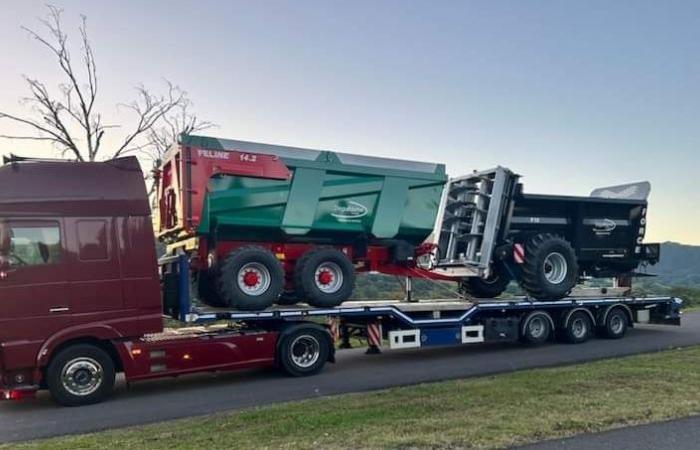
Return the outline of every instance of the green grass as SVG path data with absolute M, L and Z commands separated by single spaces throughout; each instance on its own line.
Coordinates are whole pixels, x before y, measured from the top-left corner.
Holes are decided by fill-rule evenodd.
M 684 416 L 700 412 L 700 347 L 696 347 L 558 368 L 529 370 L 487 377 L 428 384 L 269 406 L 245 411 L 91 434 L 0 446 L 0 449 L 90 449 L 113 448 L 126 449 L 275 448 L 301 449 L 392 448 L 498 448 L 550 438 Z M 472 363 L 479 364 L 476 356 Z

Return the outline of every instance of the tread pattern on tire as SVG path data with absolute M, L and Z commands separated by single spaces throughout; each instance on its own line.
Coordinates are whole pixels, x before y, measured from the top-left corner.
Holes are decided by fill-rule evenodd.
M 210 306 L 217 307 L 222 307 L 226 306 L 226 302 L 222 298 L 218 291 L 216 280 L 218 276 L 212 273 L 213 269 L 199 271 L 197 278 L 197 290 L 200 301 Z
M 469 296 L 482 299 L 485 298 L 493 298 L 497 297 L 505 291 L 511 280 L 510 276 L 505 271 L 503 268 L 495 268 L 497 276 L 500 277 L 494 282 L 489 283 L 477 277 L 472 277 L 463 279 L 460 286 Z
M 300 301 L 307 301 L 311 306 L 322 307 L 332 307 L 337 306 L 350 297 L 354 289 L 355 279 L 354 267 L 349 259 L 345 254 L 333 247 L 317 247 L 306 252 L 297 260 L 294 270 L 294 286 Z M 314 284 L 313 276 L 308 277 L 307 269 L 310 264 L 317 266 L 318 262 L 314 260 L 320 256 L 318 255 L 323 254 L 333 254 L 339 258 L 338 262 L 341 269 L 345 269 L 343 286 L 338 292 L 331 294 L 320 293 Z M 315 273 L 315 267 L 313 269 Z
M 257 246 L 245 246 L 234 250 L 229 254 L 221 266 L 218 275 L 218 291 L 225 303 L 232 307 L 243 310 L 262 310 L 272 305 L 282 293 L 284 286 L 284 270 L 281 264 L 268 249 Z M 238 272 L 242 266 L 249 262 L 258 262 L 264 264 L 270 273 L 270 285 L 267 291 L 257 296 L 248 296 L 238 288 L 237 281 Z
M 526 249 L 525 260 L 521 267 L 522 271 L 521 278 L 522 287 L 526 290 L 529 295 L 539 300 L 556 300 L 567 296 L 575 286 L 577 282 L 579 270 L 578 263 L 575 252 L 570 243 L 563 238 L 557 235 L 549 233 L 542 233 L 534 236 L 529 239 L 526 244 Z M 568 269 L 569 271 L 566 279 L 562 282 L 564 289 L 560 288 L 555 291 L 549 286 L 543 286 L 541 267 L 543 263 L 540 259 L 542 259 L 547 255 L 541 255 L 543 249 L 545 245 L 552 245 L 553 241 L 560 245 L 566 254 L 562 255 L 567 259 Z

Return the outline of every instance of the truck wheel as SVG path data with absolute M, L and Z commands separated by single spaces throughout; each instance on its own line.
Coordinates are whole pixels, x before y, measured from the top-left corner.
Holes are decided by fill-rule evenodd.
M 521 341 L 528 344 L 538 345 L 548 341 L 553 330 L 551 317 L 545 311 L 534 311 L 526 316 L 523 322 L 521 330 Z
M 569 317 L 568 322 L 564 325 L 564 329 L 562 330 L 564 341 L 574 344 L 582 343 L 590 339 L 593 334 L 593 323 L 589 315 L 583 309 L 572 313 Z
M 626 312 L 619 307 L 613 309 L 609 312 L 601 329 L 603 336 L 609 339 L 619 339 L 625 336 L 628 326 L 628 318 Z
M 328 359 L 331 349 L 331 340 L 328 332 L 319 325 L 311 324 L 294 325 L 281 332 L 278 344 L 277 353 L 278 363 L 285 372 L 292 376 L 305 376 L 314 374 L 320 371 Z
M 66 406 L 79 406 L 97 403 L 103 400 L 111 394 L 115 380 L 115 368 L 114 363 L 109 354 L 100 348 L 90 344 L 78 344 L 63 349 L 54 357 L 48 367 L 46 372 L 48 389 L 53 398 L 59 403 Z
M 550 234 L 538 234 L 529 240 L 526 246 L 526 253 L 525 260 L 522 266 L 521 280 L 524 288 L 533 298 L 540 300 L 554 300 L 566 297 L 578 281 L 579 270 L 575 252 L 569 243 L 563 238 Z
M 505 269 L 494 268 L 494 270 L 489 278 L 485 279 L 477 277 L 473 277 L 462 279 L 461 285 L 461 289 L 470 296 L 477 298 L 492 298 L 497 297 L 504 292 L 510 282 L 510 277 L 505 271 Z
M 309 251 L 302 256 L 296 264 L 294 272 L 295 285 L 300 292 L 302 298 L 307 301 L 310 305 L 318 307 L 334 307 L 339 305 L 350 297 L 354 288 L 355 275 L 353 266 L 346 254 L 334 248 L 317 248 Z
M 272 305 L 282 293 L 284 286 L 284 271 L 280 263 L 271 252 L 263 248 L 252 247 L 242 247 L 231 252 L 220 268 L 219 281 L 219 292 L 223 300 L 231 307 L 243 310 L 262 310 Z

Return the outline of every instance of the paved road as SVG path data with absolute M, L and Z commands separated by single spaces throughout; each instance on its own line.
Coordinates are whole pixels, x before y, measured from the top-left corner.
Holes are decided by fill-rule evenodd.
M 515 344 L 489 344 L 470 346 L 394 351 L 387 351 L 381 356 L 368 356 L 360 349 L 339 351 L 337 364 L 329 364 L 322 374 L 307 378 L 288 378 L 272 370 L 200 375 L 136 383 L 128 389 L 122 382 L 111 399 L 101 404 L 78 408 L 59 408 L 44 393 L 34 400 L 22 403 L 0 402 L 0 442 L 79 433 L 244 408 L 278 402 L 352 392 L 372 390 L 395 386 L 505 372 L 528 368 L 559 365 L 665 349 L 672 347 L 700 344 L 700 313 L 685 315 L 683 327 L 645 326 L 634 329 L 623 340 L 593 340 L 577 346 L 554 344 L 531 348 Z
M 591 434 L 585 434 L 566 439 L 543 442 L 519 448 L 523 450 L 671 450 L 697 450 L 700 445 L 700 415 L 687 418 L 671 421 L 631 427 Z

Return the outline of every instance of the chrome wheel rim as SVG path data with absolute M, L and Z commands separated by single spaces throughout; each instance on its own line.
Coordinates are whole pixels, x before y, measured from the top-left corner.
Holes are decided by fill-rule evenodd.
M 317 288 L 323 293 L 332 294 L 338 292 L 341 288 L 344 280 L 342 271 L 339 265 L 333 262 L 324 262 L 317 267 L 314 276 L 314 281 Z
M 238 286 L 245 294 L 252 296 L 258 296 L 264 294 L 270 286 L 271 282 L 271 276 L 269 271 L 265 265 L 257 262 L 251 262 L 244 265 L 239 271 L 237 276 Z
M 545 334 L 546 326 L 545 319 L 541 317 L 533 317 L 528 324 L 528 331 L 531 337 L 537 339 L 541 338 Z
M 566 277 L 568 269 L 568 265 L 565 257 L 560 253 L 556 252 L 552 252 L 544 259 L 543 269 L 546 280 L 552 284 L 559 284 L 563 282 Z
M 102 366 L 94 359 L 87 357 L 79 357 L 68 362 L 64 367 L 61 373 L 61 381 L 65 390 L 71 394 L 77 396 L 87 396 L 97 391 L 102 384 L 104 376 Z
M 588 331 L 587 321 L 582 318 L 577 318 L 572 321 L 571 328 L 572 334 L 575 338 L 579 339 L 584 338 Z
M 294 340 L 291 345 L 291 358 L 295 365 L 301 368 L 308 368 L 314 365 L 318 360 L 320 356 L 320 344 L 317 339 L 310 335 L 301 335 Z

